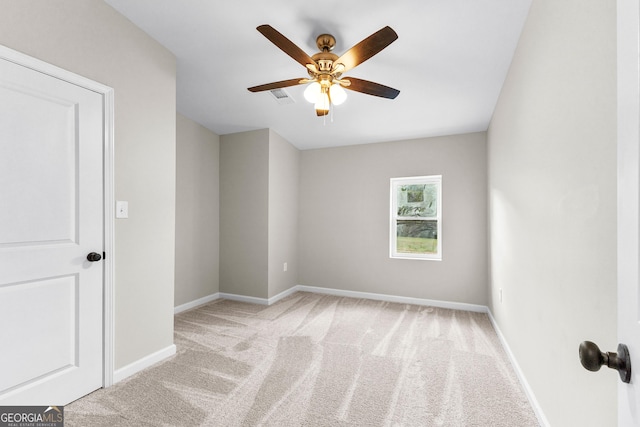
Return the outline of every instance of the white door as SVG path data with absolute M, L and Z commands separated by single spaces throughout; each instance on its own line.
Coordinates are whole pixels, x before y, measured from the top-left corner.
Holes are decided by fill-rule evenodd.
M 640 426 L 640 274 L 639 267 L 640 245 L 640 196 L 640 89 L 639 48 L 640 8 L 637 0 L 617 0 L 618 26 L 618 210 L 618 341 L 627 345 L 631 359 L 631 381 L 627 384 L 619 381 L 618 392 L 618 426 Z
M 104 246 L 103 201 L 103 99 L 101 94 L 0 58 L 0 405 L 64 405 L 102 386 L 103 364 L 103 262 L 88 262 L 87 255 L 93 251 L 102 256 Z

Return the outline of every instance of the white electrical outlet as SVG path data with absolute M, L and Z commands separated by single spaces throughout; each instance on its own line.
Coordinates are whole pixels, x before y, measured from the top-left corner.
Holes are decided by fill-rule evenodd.
M 284 262 L 283 266 L 283 270 L 285 273 L 288 269 L 288 267 L 287 262 Z

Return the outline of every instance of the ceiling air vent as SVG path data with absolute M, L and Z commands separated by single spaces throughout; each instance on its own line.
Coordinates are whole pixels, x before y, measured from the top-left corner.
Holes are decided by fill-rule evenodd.
M 291 104 L 295 103 L 295 100 L 283 89 L 275 89 L 270 91 L 271 95 L 275 98 L 278 103 L 283 105 L 286 104 Z

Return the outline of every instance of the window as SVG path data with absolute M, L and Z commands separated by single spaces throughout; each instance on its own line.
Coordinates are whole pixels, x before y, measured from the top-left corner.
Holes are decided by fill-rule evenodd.
M 391 194 L 390 257 L 395 258 L 441 260 L 441 228 L 441 188 L 442 176 L 431 176 L 396 178 L 391 178 Z

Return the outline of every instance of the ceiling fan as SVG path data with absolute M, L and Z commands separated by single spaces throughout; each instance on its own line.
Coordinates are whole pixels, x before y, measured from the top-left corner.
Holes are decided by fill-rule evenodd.
M 329 34 L 321 34 L 315 41 L 320 52 L 310 56 L 283 35 L 269 25 L 261 25 L 256 29 L 279 48 L 299 63 L 307 68 L 310 78 L 299 78 L 280 81 L 248 88 L 252 92 L 259 92 L 303 84 L 310 84 L 305 91 L 305 98 L 314 104 L 317 116 L 324 116 L 328 114 L 331 104 L 339 105 L 347 98 L 343 88 L 379 97 L 391 99 L 396 98 L 400 91 L 393 88 L 369 81 L 352 77 L 341 79 L 342 74 L 350 70 L 380 52 L 399 37 L 388 25 L 358 43 L 339 57 L 332 52 L 336 42 L 335 38 Z

